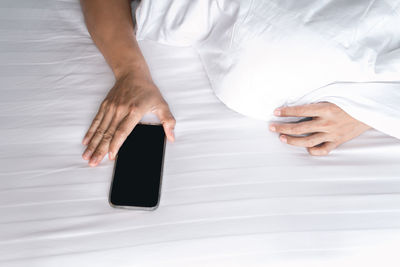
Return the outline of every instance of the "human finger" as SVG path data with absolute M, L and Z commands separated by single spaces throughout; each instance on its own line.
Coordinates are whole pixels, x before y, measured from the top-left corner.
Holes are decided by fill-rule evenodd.
M 333 142 L 325 142 L 320 145 L 319 145 L 312 147 L 307 148 L 309 154 L 316 156 L 323 156 L 327 155 L 334 149 L 338 146 L 337 143 Z
M 91 166 L 95 166 L 99 164 L 104 157 L 108 152 L 110 143 L 115 133 L 116 129 L 120 122 L 122 118 L 119 114 L 115 113 L 113 119 L 108 128 L 104 133 L 102 138 L 100 142 L 93 153 L 93 154 L 89 162 L 90 167 Z
M 321 115 L 322 114 L 325 103 L 311 103 L 313 104 L 309 104 L 297 106 L 292 106 L 280 107 L 274 110 L 274 114 L 275 116 L 286 117 L 316 117 Z
M 173 142 L 175 139 L 174 134 L 174 130 L 176 123 L 176 121 L 171 112 L 167 104 L 166 104 L 161 107 L 153 110 L 152 112 L 156 114 L 160 121 L 163 126 L 166 135 L 169 141 Z
M 95 132 L 82 156 L 85 160 L 90 160 L 92 156 L 93 153 L 97 147 L 99 143 L 103 137 L 104 132 L 107 130 L 113 117 L 113 113 L 112 111 L 108 111 L 104 116 L 100 124 L 95 130 Z
M 311 120 L 309 121 L 300 122 L 294 123 L 276 123 L 270 124 L 270 125 L 269 129 L 274 132 L 277 132 L 283 134 L 296 135 L 312 133 L 317 132 L 323 132 L 324 130 L 322 126 L 318 120 Z
M 104 111 L 102 107 L 100 107 L 100 108 L 92 122 L 90 126 L 83 139 L 82 144 L 84 145 L 88 145 L 89 142 L 92 138 L 95 133 L 95 131 L 98 127 L 100 124 L 102 120 L 104 115 Z
M 295 146 L 304 147 L 313 147 L 318 145 L 327 141 L 329 141 L 328 136 L 326 133 L 315 133 L 308 136 L 302 137 L 297 137 L 293 136 L 283 135 L 280 136 L 280 140 L 285 143 Z
M 110 160 L 114 160 L 118 151 L 126 139 L 140 120 L 142 116 L 141 113 L 137 112 L 130 112 L 129 115 L 125 116 L 123 120 L 122 120 L 117 128 L 109 146 L 109 156 Z

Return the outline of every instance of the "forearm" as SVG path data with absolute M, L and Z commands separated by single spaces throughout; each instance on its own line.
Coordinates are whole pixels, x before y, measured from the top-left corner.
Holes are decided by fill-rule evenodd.
M 176 122 L 167 103 L 162 96 L 160 91 L 151 78 L 149 70 L 136 40 L 131 10 L 131 0 L 80 0 L 88 29 L 95 43 L 112 69 L 116 77 L 116 82 L 107 94 L 82 142 L 87 146 L 82 156 L 92 166 L 97 166 L 108 152 L 110 160 L 114 160 L 121 146 L 136 125 L 146 113 L 152 112 L 158 117 L 168 139 L 173 142 L 174 136 L 173 130 Z
M 81 0 L 81 4 L 87 27 L 93 40 L 107 61 L 116 77 L 120 77 L 128 72 L 133 72 L 150 79 L 150 76 L 147 65 L 139 48 L 134 32 L 134 24 L 131 11 L 131 0 Z

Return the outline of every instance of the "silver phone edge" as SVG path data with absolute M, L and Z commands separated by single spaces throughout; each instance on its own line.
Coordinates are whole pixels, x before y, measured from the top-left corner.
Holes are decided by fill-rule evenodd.
M 113 173 L 111 182 L 109 190 L 108 202 L 111 207 L 119 209 L 137 210 L 152 211 L 156 210 L 159 206 L 160 205 L 161 193 L 163 176 L 164 168 L 164 159 L 166 147 L 166 136 L 164 135 L 163 153 L 162 158 L 160 177 L 160 183 L 158 197 L 157 204 L 156 206 L 147 208 L 148 207 L 132 206 L 123 206 L 115 205 L 111 203 L 111 193 L 114 180 L 116 165 L 118 157 L 118 153 L 114 161 Z M 162 124 L 148 123 L 140 123 L 138 124 L 153 125 L 160 125 Z

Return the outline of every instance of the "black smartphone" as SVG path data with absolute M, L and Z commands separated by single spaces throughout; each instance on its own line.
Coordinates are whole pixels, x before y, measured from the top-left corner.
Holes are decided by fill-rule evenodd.
M 163 168 L 163 163 L 165 147 L 165 134 L 162 125 L 142 124 L 137 124 L 125 141 L 121 147 L 116 157 L 109 197 L 109 202 L 112 207 L 123 208 L 153 210 L 157 208 L 160 200 L 161 185 Z

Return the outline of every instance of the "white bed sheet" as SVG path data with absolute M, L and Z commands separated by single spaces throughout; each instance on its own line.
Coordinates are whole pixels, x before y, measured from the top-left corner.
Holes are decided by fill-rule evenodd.
M 398 140 L 375 131 L 370 131 L 342 146 L 327 157 L 311 157 L 302 149 L 281 144 L 275 134 L 270 133 L 265 122 L 249 119 L 228 109 L 215 97 L 196 53 L 190 48 L 174 48 L 147 42 L 141 43 L 155 80 L 177 118 L 176 143 L 167 143 L 161 205 L 155 212 L 117 210 L 110 207 L 107 200 L 113 163 L 106 160 L 98 167 L 90 168 L 81 158 L 83 147 L 80 142 L 99 104 L 113 83 L 112 73 L 91 41 L 83 22 L 78 0 L 3 1 L 0 7 L 0 266 L 268 266 L 389 266 L 399 266 L 400 216 L 400 144 Z

